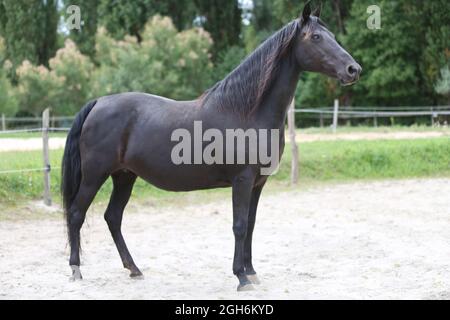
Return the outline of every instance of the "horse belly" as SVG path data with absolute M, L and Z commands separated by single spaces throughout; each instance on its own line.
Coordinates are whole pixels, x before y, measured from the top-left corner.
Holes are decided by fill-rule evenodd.
M 215 166 L 195 165 L 154 164 L 155 165 L 146 165 L 145 167 L 133 168 L 133 171 L 140 177 L 151 184 L 161 189 L 169 191 L 189 191 L 225 187 L 232 186 L 226 175 L 221 169 Z

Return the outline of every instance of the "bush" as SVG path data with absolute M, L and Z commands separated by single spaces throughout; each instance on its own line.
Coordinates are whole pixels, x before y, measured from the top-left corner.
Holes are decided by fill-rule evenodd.
M 8 116 L 12 116 L 16 113 L 17 109 L 17 101 L 13 93 L 13 89 L 6 75 L 8 71 L 12 66 L 11 62 L 5 59 L 5 47 L 3 39 L 0 36 L 0 114 L 4 114 Z
M 176 99 L 189 99 L 194 98 L 201 94 L 210 83 L 210 77 L 212 65 L 209 52 L 212 44 L 211 36 L 200 27 L 178 32 L 169 17 L 154 16 L 147 24 L 142 35 L 142 40 L 139 44 L 135 37 L 127 36 L 118 41 L 113 39 L 104 28 L 100 28 L 97 34 L 96 44 L 96 59 L 100 64 L 100 68 L 95 72 L 92 96 L 96 96 L 129 91 L 138 91 L 151 93 Z
M 87 57 L 81 54 L 72 40 L 65 40 L 65 46 L 57 51 L 56 56 L 49 61 L 50 69 L 43 66 L 34 66 L 27 60 L 23 61 L 21 65 L 16 71 L 18 77 L 17 96 L 21 109 L 30 112 L 36 116 L 40 115 L 45 108 L 51 107 L 54 114 L 61 115 L 72 115 L 78 111 L 85 103 L 88 98 L 91 74 L 93 70 L 93 64 Z

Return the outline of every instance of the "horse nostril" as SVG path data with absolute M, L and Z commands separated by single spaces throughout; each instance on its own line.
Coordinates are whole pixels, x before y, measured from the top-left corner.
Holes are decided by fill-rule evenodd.
M 353 76 L 357 74 L 358 70 L 356 66 L 354 65 L 350 65 L 347 67 L 347 71 L 348 75 Z

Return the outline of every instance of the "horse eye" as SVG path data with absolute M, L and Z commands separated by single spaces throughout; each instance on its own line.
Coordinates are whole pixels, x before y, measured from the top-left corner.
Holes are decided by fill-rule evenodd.
M 312 40 L 316 41 L 320 39 L 320 35 L 319 34 L 315 34 L 313 35 L 312 36 Z

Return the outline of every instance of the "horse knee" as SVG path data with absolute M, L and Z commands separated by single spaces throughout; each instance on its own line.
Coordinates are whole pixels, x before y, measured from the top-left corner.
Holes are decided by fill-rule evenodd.
M 74 228 L 78 229 L 81 228 L 85 218 L 85 214 L 84 214 L 78 210 L 71 210 L 68 217 L 68 225 L 70 228 Z
M 243 222 L 238 222 L 233 225 L 233 232 L 237 240 L 241 240 L 245 239 L 247 232 L 247 224 Z
M 121 222 L 116 215 L 112 214 L 112 212 L 106 212 L 104 216 L 104 218 L 111 232 L 118 231 L 120 230 Z

